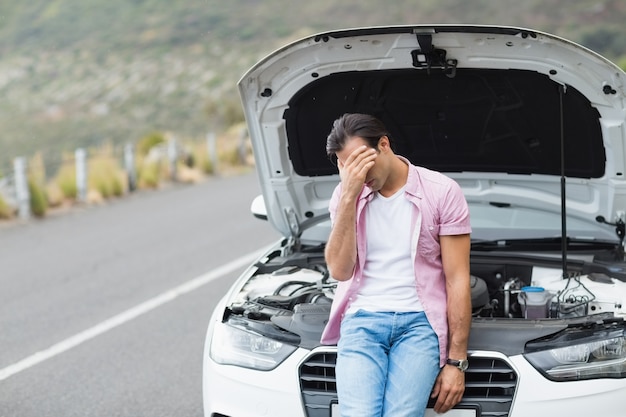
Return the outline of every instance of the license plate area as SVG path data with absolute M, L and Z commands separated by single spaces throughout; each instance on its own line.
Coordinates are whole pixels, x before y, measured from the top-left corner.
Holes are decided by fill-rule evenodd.
M 433 409 L 427 407 L 425 417 L 478 417 L 477 410 L 473 408 L 467 409 L 454 409 L 450 410 L 446 413 L 440 414 L 435 413 Z M 330 417 L 340 417 L 338 403 L 332 403 Z

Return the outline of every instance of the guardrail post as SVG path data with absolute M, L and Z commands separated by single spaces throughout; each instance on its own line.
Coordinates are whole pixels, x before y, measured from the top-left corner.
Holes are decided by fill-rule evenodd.
M 124 148 L 124 160 L 125 170 L 127 174 L 128 180 L 128 187 L 130 192 L 135 191 L 137 187 L 137 175 L 135 165 L 134 145 L 127 143 Z
M 18 208 L 18 215 L 20 219 L 27 220 L 31 217 L 30 202 L 30 195 L 26 170 L 26 160 L 22 157 L 18 157 L 14 159 L 14 171 L 15 191 L 16 201 Z
M 77 197 L 77 201 L 83 203 L 87 201 L 87 155 L 86 150 L 82 148 L 75 149 L 75 163 L 76 175 Z
M 167 152 L 170 168 L 170 177 L 172 181 L 177 181 L 177 161 L 178 157 L 177 152 L 177 147 L 176 138 L 172 137 L 168 139 Z
M 214 132 L 207 133 L 207 155 L 210 162 L 213 174 L 217 174 L 218 170 L 218 159 L 216 141 L 216 136 Z

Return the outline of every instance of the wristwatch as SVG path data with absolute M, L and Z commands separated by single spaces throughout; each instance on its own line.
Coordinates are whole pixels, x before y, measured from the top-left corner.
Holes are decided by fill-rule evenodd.
M 451 359 L 447 359 L 446 364 L 451 365 L 457 367 L 460 371 L 464 372 L 468 369 L 469 363 L 470 362 L 466 359 L 459 360 Z

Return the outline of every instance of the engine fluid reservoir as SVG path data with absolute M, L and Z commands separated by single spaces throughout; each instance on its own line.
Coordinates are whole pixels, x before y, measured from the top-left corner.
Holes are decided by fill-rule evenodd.
M 524 317 L 528 319 L 547 318 L 548 316 L 548 308 L 552 295 L 542 287 L 530 286 L 521 287 L 521 291 L 518 296 L 518 300 L 524 313 Z

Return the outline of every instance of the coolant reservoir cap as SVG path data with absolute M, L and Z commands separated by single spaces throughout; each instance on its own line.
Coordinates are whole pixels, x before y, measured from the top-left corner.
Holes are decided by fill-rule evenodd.
M 519 296 L 522 300 L 522 303 L 528 306 L 532 305 L 540 305 L 545 306 L 546 303 L 551 295 L 542 287 L 531 286 L 521 287 L 521 292 Z
M 524 292 L 543 292 L 546 290 L 542 287 L 532 286 L 526 286 L 521 288 L 521 290 Z

